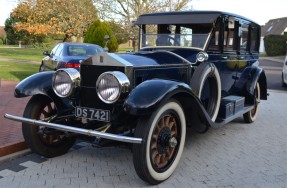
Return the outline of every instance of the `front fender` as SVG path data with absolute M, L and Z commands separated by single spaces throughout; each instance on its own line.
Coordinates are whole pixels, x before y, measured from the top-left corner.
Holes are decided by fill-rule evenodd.
M 44 95 L 52 99 L 55 103 L 56 104 L 59 111 L 64 110 L 71 108 L 71 105 L 69 104 L 70 100 L 66 98 L 61 98 L 56 95 L 52 88 L 52 77 L 54 73 L 54 71 L 48 71 L 46 72 L 42 72 L 34 74 L 26 78 L 16 85 L 15 92 L 14 90 L 14 95 L 16 98 L 20 98 L 29 96 L 40 95 Z
M 52 87 L 52 77 L 54 73 L 55 72 L 50 71 L 48 72 L 42 72 L 34 74 L 26 78 L 16 85 L 14 95 L 16 98 L 20 98 L 34 95 L 39 94 L 49 95 L 51 93 Z
M 213 123 L 197 95 L 193 92 L 189 85 L 179 82 L 174 81 L 166 80 L 155 79 L 146 81 L 137 86 L 130 94 L 124 103 L 124 109 L 128 114 L 140 116 L 149 115 L 155 111 L 166 101 L 171 98 L 178 100 L 184 110 L 187 122 L 188 125 L 192 127 L 199 132 L 205 132 L 209 126 L 213 126 Z
M 146 115 L 151 113 L 158 108 L 162 101 L 169 98 L 177 93 L 181 93 L 182 92 L 187 93 L 191 93 L 194 95 L 190 87 L 186 84 L 173 81 L 156 79 L 154 80 L 149 80 L 142 83 L 135 88 L 130 94 L 126 100 L 124 104 L 124 110 L 128 113 L 134 115 Z

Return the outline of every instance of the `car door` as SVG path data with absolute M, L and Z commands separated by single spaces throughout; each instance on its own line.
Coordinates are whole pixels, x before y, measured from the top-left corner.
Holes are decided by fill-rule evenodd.
M 259 56 L 259 43 L 260 37 L 259 39 L 260 28 L 256 25 L 246 21 L 242 20 L 239 26 L 239 42 L 238 59 L 239 63 L 238 64 L 238 75 L 236 76 L 240 77 L 241 73 L 245 70 L 246 67 L 253 66 L 258 66 L 259 64 L 259 60 L 258 62 Z
M 56 50 L 54 56 L 53 54 L 52 63 L 53 70 L 57 70 L 58 66 L 59 63 L 62 62 L 63 56 L 62 58 L 62 53 L 64 45 L 65 44 L 59 44 L 58 48 Z
M 237 72 L 236 74 L 237 69 L 238 57 L 237 53 L 236 40 L 235 17 L 227 17 L 220 18 L 217 22 L 216 26 L 214 29 L 212 38 L 207 49 L 209 56 L 209 61 L 215 64 L 220 73 L 222 93 L 222 97 L 229 95 L 233 85 L 235 84 L 236 80 Z
M 45 68 L 45 70 L 51 71 L 49 70 L 55 70 L 54 62 L 53 62 L 55 58 L 55 54 L 57 50 L 60 45 L 59 43 L 58 45 L 57 45 L 52 49 L 50 54 L 43 59 L 43 64 Z

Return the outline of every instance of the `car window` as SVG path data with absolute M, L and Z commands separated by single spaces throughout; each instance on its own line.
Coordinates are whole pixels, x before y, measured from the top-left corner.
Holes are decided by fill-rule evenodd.
M 92 56 L 96 54 L 97 53 L 105 51 L 102 48 L 95 45 L 70 45 L 72 46 L 68 46 L 67 49 L 68 56 Z
M 86 54 L 88 56 L 92 56 L 96 54 L 97 53 L 105 51 L 103 49 L 103 48 L 92 45 L 88 45 L 90 46 L 85 46 Z
M 68 56 L 86 56 L 86 50 L 84 46 L 76 45 L 72 45 L 67 47 Z
M 220 34 L 219 35 L 220 31 L 220 27 L 221 25 L 219 21 L 216 25 L 216 28 L 215 26 L 214 31 L 211 39 L 209 44 L 208 51 L 216 51 L 220 50 L 220 38 L 219 40 Z
M 169 46 L 176 46 L 189 47 L 200 48 L 202 49 L 205 45 L 209 34 L 212 28 L 212 24 L 163 24 L 155 25 L 151 24 L 142 26 L 141 41 L 141 47 L 146 47 Z
M 253 52 L 258 52 L 259 50 L 259 27 L 255 26 L 256 25 L 251 25 L 250 29 L 251 31 L 250 47 L 250 51 Z
M 60 56 L 63 50 L 63 44 L 60 44 L 55 53 L 55 56 Z
M 55 55 L 56 51 L 60 44 L 59 44 L 55 46 L 52 50 L 50 54 L 51 55 Z
M 224 24 L 224 39 L 223 46 L 225 51 L 232 51 L 236 50 L 235 39 L 235 21 L 226 20 Z M 230 22 L 233 22 L 233 27 L 232 29 L 232 26 L 230 26 L 232 23 Z
M 240 28 L 239 29 L 240 48 L 240 51 L 246 51 L 248 46 L 248 40 L 249 24 L 247 23 L 242 23 Z

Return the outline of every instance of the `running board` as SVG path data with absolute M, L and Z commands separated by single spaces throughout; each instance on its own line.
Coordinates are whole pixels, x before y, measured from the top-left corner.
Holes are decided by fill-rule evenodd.
M 98 131 L 79 128 L 69 126 L 60 124 L 51 123 L 38 120 L 35 120 L 18 116 L 11 115 L 9 114 L 5 114 L 4 117 L 8 119 L 20 122 L 22 122 L 37 126 L 43 126 L 59 130 L 64 131 L 72 132 L 74 133 L 81 134 L 89 136 L 98 137 L 104 138 L 117 141 L 131 143 L 137 144 L 141 144 L 142 143 L 142 139 L 140 138 L 136 138 L 132 137 L 124 136 L 108 133 Z

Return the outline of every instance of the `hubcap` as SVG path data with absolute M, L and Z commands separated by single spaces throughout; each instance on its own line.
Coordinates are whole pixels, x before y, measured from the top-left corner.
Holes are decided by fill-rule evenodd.
M 176 117 L 173 113 L 169 113 L 161 117 L 154 129 L 153 135 L 152 137 L 150 151 L 151 156 L 151 161 L 154 168 L 159 171 L 167 167 L 171 164 L 175 157 L 177 153 L 178 145 L 177 139 L 180 133 L 179 132 L 179 128 L 177 124 L 177 115 Z

